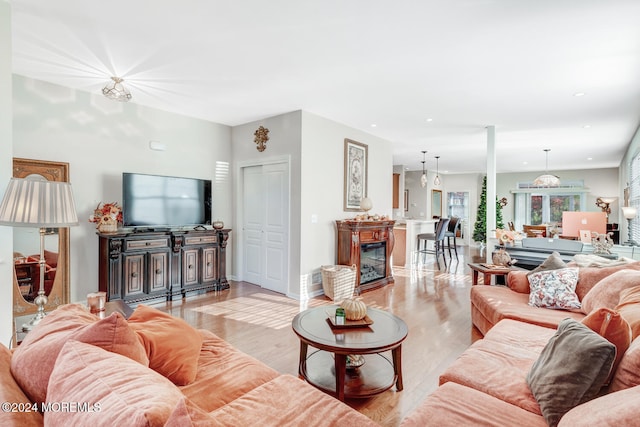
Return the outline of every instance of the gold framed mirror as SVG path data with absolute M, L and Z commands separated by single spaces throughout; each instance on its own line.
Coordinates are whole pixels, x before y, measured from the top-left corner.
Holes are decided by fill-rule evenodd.
M 38 289 L 39 275 L 39 270 L 32 268 L 35 253 L 39 259 L 39 229 L 14 227 L 14 269 L 13 292 L 13 313 L 15 317 L 36 313 L 37 308 L 33 301 L 34 296 Z M 69 262 L 69 250 L 70 244 L 68 228 L 47 229 L 45 249 L 45 260 L 47 264 L 47 270 L 45 276 L 45 288 L 48 298 L 45 311 L 51 311 L 59 305 L 69 303 L 70 297 Z M 52 181 L 69 182 L 69 163 L 55 162 L 18 158 L 13 158 L 13 177 L 18 178 L 37 177 Z
M 440 190 L 432 190 L 432 217 L 435 218 L 440 218 L 442 215 L 442 191 Z

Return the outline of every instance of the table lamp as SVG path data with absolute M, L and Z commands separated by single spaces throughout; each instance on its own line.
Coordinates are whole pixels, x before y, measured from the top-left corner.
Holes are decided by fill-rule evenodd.
M 0 205 L 0 225 L 5 225 L 17 227 L 38 227 L 40 234 L 40 255 L 39 264 L 40 272 L 38 293 L 33 303 L 37 306 L 37 313 L 29 323 L 23 325 L 23 331 L 31 331 L 46 315 L 44 308 L 47 302 L 44 283 L 46 262 L 44 252 L 44 241 L 46 229 L 51 228 L 67 227 L 78 223 L 71 185 L 65 182 L 50 181 L 38 176 L 25 179 L 15 178 L 11 179 Z
M 634 207 L 621 207 L 622 211 L 623 211 L 623 215 L 628 222 L 628 239 L 626 244 L 630 246 L 635 246 L 639 245 L 632 239 L 631 221 L 636 217 L 637 213 L 637 209 Z

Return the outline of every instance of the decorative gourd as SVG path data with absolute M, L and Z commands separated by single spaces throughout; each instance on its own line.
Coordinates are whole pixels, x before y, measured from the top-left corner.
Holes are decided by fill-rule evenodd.
M 345 311 L 345 315 L 347 320 L 361 320 L 366 316 L 367 312 L 366 304 L 362 300 L 362 298 L 358 297 L 353 299 L 346 299 L 342 301 L 341 306 Z

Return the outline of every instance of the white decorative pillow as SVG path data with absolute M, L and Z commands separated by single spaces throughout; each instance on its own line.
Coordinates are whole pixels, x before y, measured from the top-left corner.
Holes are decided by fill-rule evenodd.
M 528 278 L 530 286 L 529 303 L 530 306 L 556 309 L 576 309 L 582 306 L 575 292 L 575 290 L 578 280 L 578 268 L 572 267 L 553 270 L 542 271 L 530 274 Z

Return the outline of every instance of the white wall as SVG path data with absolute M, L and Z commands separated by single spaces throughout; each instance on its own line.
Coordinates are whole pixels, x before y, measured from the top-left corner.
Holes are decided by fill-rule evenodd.
M 12 137 L 12 56 L 11 33 L 11 8 L 9 3 L 5 1 L 0 1 L 0 146 L 0 194 L 4 194 L 12 173 L 12 154 L 13 148 L 11 143 Z M 13 255 L 12 244 L 13 240 L 11 227 L 0 226 L 0 342 L 9 347 L 12 335 L 13 301 Z
M 96 291 L 98 286 L 98 240 L 94 224 L 87 222 L 98 202 L 122 201 L 121 188 L 121 172 L 133 172 L 210 179 L 214 181 L 213 200 L 213 218 L 221 218 L 227 227 L 233 228 L 231 189 L 232 182 L 228 172 L 231 160 L 230 127 L 128 103 L 117 103 L 101 96 L 15 75 L 13 79 L 13 156 L 54 161 L 68 162 L 80 225 L 71 229 L 70 280 L 71 278 L 71 301 L 85 301 L 87 293 Z M 148 144 L 151 139 L 166 144 L 166 152 L 151 151 Z M 228 254 L 232 253 L 234 238 L 232 232 L 228 247 Z M 234 270 L 228 268 L 229 276 Z
M 302 151 L 301 180 L 303 190 L 301 196 L 301 237 L 299 294 L 313 293 L 321 287 L 319 273 L 321 265 L 336 264 L 336 220 L 352 218 L 359 212 L 343 211 L 344 190 L 344 139 L 347 138 L 368 145 L 368 197 L 373 201 L 373 207 L 369 214 L 392 215 L 392 146 L 390 142 L 361 131 L 346 126 L 307 112 L 302 112 Z M 312 223 L 312 216 L 317 216 L 317 223 Z
M 294 291 L 298 280 L 300 268 L 299 259 L 301 241 L 300 236 L 300 203 L 301 183 L 300 170 L 301 148 L 301 111 L 296 111 L 233 127 L 231 134 L 234 182 L 233 195 L 233 205 L 240 208 L 241 174 L 240 166 L 263 164 L 274 160 L 281 160 L 286 159 L 290 164 L 290 200 L 289 271 L 289 295 Z M 263 152 L 258 151 L 254 142 L 254 133 L 261 125 L 269 130 L 269 139 Z M 242 269 L 241 245 L 237 244 L 234 251 L 234 271 L 241 275 Z M 242 241 L 242 211 L 235 212 L 238 227 L 234 234 L 238 243 Z

